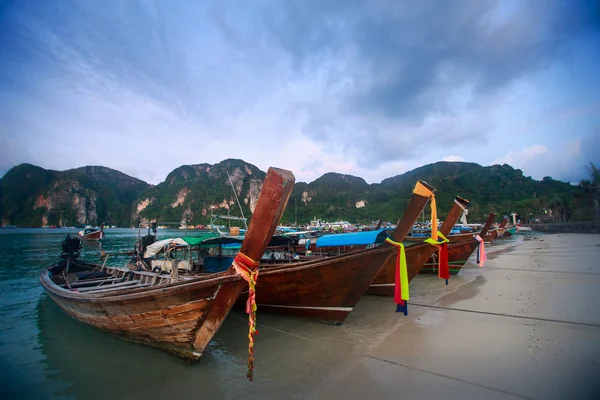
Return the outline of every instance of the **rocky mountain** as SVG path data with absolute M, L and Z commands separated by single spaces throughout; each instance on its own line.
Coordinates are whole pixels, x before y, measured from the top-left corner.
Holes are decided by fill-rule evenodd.
M 151 186 L 145 182 L 109 168 L 98 166 L 90 166 L 64 171 L 49 170 L 29 164 L 21 164 L 8 171 L 0 181 L 0 215 L 2 225 L 16 225 L 22 227 L 37 227 L 47 225 L 73 226 L 104 223 L 128 226 L 131 218 L 131 205 L 141 192 Z
M 102 167 L 86 167 L 62 172 L 52 171 L 26 164 L 15 167 L 0 180 L 0 213 L 3 225 L 38 226 L 49 224 L 71 225 L 83 223 L 109 222 L 122 226 L 136 226 L 140 221 L 155 220 L 162 222 L 185 223 L 189 225 L 208 224 L 211 215 L 241 215 L 235 196 L 239 199 L 244 216 L 250 217 L 258 198 L 265 172 L 242 160 L 228 159 L 216 164 L 184 165 L 171 172 L 162 183 L 152 186 L 114 170 Z M 491 210 L 500 215 L 516 212 L 522 215 L 523 220 L 539 218 L 558 220 L 593 220 L 593 195 L 582 185 L 575 186 L 546 177 L 541 182 L 525 176 L 523 172 L 508 165 L 496 165 L 485 167 L 473 163 L 457 162 L 437 162 L 384 180 L 376 184 L 369 184 L 359 177 L 329 172 L 311 183 L 297 182 L 281 223 L 305 223 L 316 217 L 328 220 L 343 219 L 355 222 L 367 222 L 382 218 L 395 222 L 402 214 L 416 181 L 421 178 L 435 187 L 439 213 L 442 217 L 450 208 L 455 196 L 459 195 L 471 201 L 469 221 L 483 220 Z
M 524 176 L 521 170 L 515 169 L 508 165 L 496 165 L 485 167 L 474 163 L 458 162 L 439 162 L 420 167 L 416 169 L 384 180 L 378 184 L 368 184 L 360 178 L 338 174 L 327 174 L 309 184 L 297 184 L 285 214 L 284 220 L 305 222 L 315 217 L 327 219 L 346 219 L 352 221 L 369 221 L 381 218 L 392 221 L 398 220 L 406 206 L 412 190 L 417 180 L 425 180 L 436 188 L 436 198 L 440 217 L 448 212 L 456 195 L 466 198 L 472 202 L 469 211 L 469 220 L 481 221 L 492 211 L 499 215 L 509 214 L 514 211 L 522 215 L 524 219 L 541 217 L 556 220 L 564 220 L 568 219 L 585 220 L 592 218 L 590 194 L 585 192 L 583 187 L 575 186 L 547 177 L 540 181 Z
M 237 194 L 244 216 L 249 217 L 254 210 L 265 174 L 255 166 L 240 160 L 228 159 L 216 164 L 201 164 L 181 166 L 170 173 L 164 182 L 146 190 L 140 194 L 133 207 L 132 218 L 134 225 L 145 220 L 157 220 L 163 222 L 175 222 L 195 225 L 210 222 L 211 212 L 216 215 L 241 215 L 235 196 Z

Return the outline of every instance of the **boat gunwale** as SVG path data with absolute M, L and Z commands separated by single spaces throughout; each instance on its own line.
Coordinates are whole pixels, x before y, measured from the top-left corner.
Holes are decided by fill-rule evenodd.
M 123 289 L 123 293 L 116 289 L 115 293 L 83 293 L 77 292 L 58 286 L 50 277 L 48 271 L 42 271 L 40 275 L 40 281 L 43 287 L 53 294 L 69 300 L 95 303 L 128 300 L 134 300 L 143 299 L 149 297 L 163 297 L 188 291 L 202 288 L 206 286 L 219 286 L 224 283 L 243 279 L 239 275 L 228 273 L 229 269 L 211 276 L 198 277 L 194 279 L 183 280 L 162 285 L 156 285 L 148 287 L 141 287 L 136 289 L 135 286 L 127 289 Z

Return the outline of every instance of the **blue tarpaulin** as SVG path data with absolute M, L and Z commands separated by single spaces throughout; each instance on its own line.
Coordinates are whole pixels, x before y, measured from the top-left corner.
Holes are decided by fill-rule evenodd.
M 316 244 L 317 248 L 322 247 L 336 247 L 343 246 L 366 245 L 378 244 L 383 242 L 388 236 L 388 232 L 383 229 L 361 232 L 338 234 L 332 234 L 323 236 L 317 239 L 317 243 Z

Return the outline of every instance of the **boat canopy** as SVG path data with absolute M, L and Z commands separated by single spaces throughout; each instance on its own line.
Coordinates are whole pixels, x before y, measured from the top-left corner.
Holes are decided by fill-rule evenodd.
M 203 243 L 207 240 L 217 237 L 221 236 L 217 233 L 210 232 L 199 236 L 187 237 L 187 236 L 182 238 L 187 244 L 192 245 L 198 245 Z
M 160 252 L 164 247 L 170 245 L 168 244 L 174 243 L 180 246 L 186 246 L 189 244 L 181 238 L 170 238 L 168 239 L 160 240 L 153 243 L 147 246 L 143 256 L 145 258 L 150 258 Z
M 220 234 L 210 232 L 199 236 L 178 238 L 173 238 L 165 239 L 157 241 L 146 247 L 143 257 L 146 258 L 150 258 L 154 256 L 161 251 L 164 247 L 169 245 L 173 243 L 179 246 L 198 245 L 203 243 L 211 238 L 220 237 Z
M 157 241 L 146 247 L 143 257 L 146 258 L 150 258 L 156 255 L 165 247 L 173 243 L 179 246 L 199 246 L 203 248 L 208 248 L 217 246 L 221 246 L 225 248 L 240 248 L 243 241 L 243 237 L 220 236 L 218 233 L 207 233 L 203 235 L 194 237 L 173 238 Z M 277 246 L 283 246 L 288 245 L 292 242 L 290 238 L 282 236 L 273 236 L 268 246 L 270 247 Z
M 211 247 L 215 246 L 220 245 L 226 248 L 239 248 L 243 241 L 243 237 L 220 236 L 213 238 L 209 238 L 205 240 L 201 243 L 201 247 Z M 274 247 L 285 246 L 291 244 L 292 240 L 290 238 L 283 236 L 273 236 L 269 242 L 268 247 Z
M 337 247 L 342 246 L 365 245 L 378 244 L 383 242 L 388 236 L 388 232 L 383 229 L 369 231 L 337 234 L 326 235 L 317 239 L 316 246 L 317 248 L 322 247 Z

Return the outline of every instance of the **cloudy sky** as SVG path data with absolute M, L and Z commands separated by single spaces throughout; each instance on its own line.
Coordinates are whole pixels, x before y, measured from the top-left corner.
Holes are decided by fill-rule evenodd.
M 181 165 L 241 158 L 264 169 L 271 165 L 291 169 L 299 180 L 310 181 L 329 171 L 353 174 L 374 182 L 438 160 L 465 160 L 487 165 L 506 162 L 538 179 L 548 175 L 575 183 L 586 176 L 585 164 L 600 162 L 600 9 L 597 1 L 468 1 L 290 1 L 268 0 L 248 1 L 126 0 L 79 1 L 71 0 L 0 0 L 0 176 L 16 164 L 27 162 L 54 169 L 66 169 L 84 165 L 106 165 L 155 184 L 163 180 L 169 171 Z

